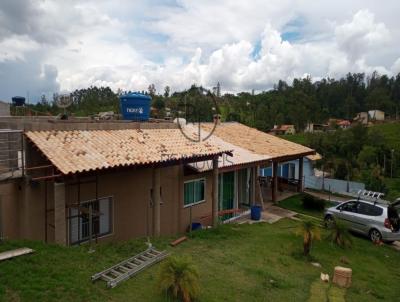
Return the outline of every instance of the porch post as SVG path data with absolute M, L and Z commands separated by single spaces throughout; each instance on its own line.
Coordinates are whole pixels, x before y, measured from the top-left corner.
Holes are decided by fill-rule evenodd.
M 159 237 L 160 235 L 160 204 L 161 200 L 160 193 L 160 168 L 153 168 L 152 187 L 153 191 L 152 189 L 153 197 L 152 195 L 153 203 L 153 236 L 155 237 Z
M 55 238 L 55 243 L 65 246 L 67 244 L 66 235 L 67 235 L 66 228 L 66 202 L 65 187 L 65 183 L 58 183 L 54 182 L 54 216 Z
M 299 158 L 299 173 L 298 186 L 297 191 L 299 192 L 303 192 L 303 157 Z
M 251 197 L 251 205 L 255 205 L 256 203 L 256 199 L 257 175 L 257 169 L 256 167 L 252 167 L 251 169 L 252 173 L 251 172 L 252 176 L 251 184 L 252 182 Z
M 218 224 L 218 156 L 213 157 L 213 172 L 212 191 L 212 213 L 213 227 L 216 227 Z
M 273 203 L 276 203 L 277 199 L 277 195 L 278 179 L 277 174 L 278 176 L 278 162 L 272 162 L 272 182 L 272 199 Z
M 262 188 L 260 178 L 260 166 L 256 166 L 256 182 L 255 180 L 256 185 L 255 186 L 257 191 L 258 191 L 260 201 L 259 199 L 259 201 L 261 205 L 262 210 L 264 210 L 264 202 Z

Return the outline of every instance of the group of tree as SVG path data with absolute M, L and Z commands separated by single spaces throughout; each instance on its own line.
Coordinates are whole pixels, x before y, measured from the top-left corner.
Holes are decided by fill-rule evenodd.
M 256 95 L 245 92 L 234 95 L 224 95 L 221 108 L 225 119 L 239 121 L 263 130 L 271 129 L 274 125 L 287 124 L 293 124 L 299 132 L 303 130 L 308 122 L 319 123 L 324 123 L 330 118 L 353 119 L 358 112 L 376 109 L 381 110 L 393 118 L 397 118 L 400 107 L 400 74 L 394 77 L 389 77 L 375 72 L 368 76 L 362 73 L 350 74 L 338 80 L 329 78 L 314 82 L 310 78 L 294 79 L 291 85 L 281 80 L 273 89 Z
M 350 73 L 339 79 L 327 78 L 314 82 L 309 77 L 303 78 L 295 78 L 291 84 L 281 80 L 270 90 L 255 94 L 246 92 L 235 94 L 216 95 L 214 91 L 208 91 L 215 96 L 216 110 L 220 112 L 224 121 L 238 121 L 265 131 L 270 129 L 277 124 L 293 124 L 299 132 L 304 128 L 308 122 L 319 123 L 325 122 L 329 118 L 335 118 L 352 119 L 359 112 L 375 109 L 382 110 L 391 117 L 395 118 L 399 117 L 400 101 L 400 74 L 390 77 L 373 72 L 370 76 L 363 73 Z M 78 116 L 95 114 L 102 111 L 119 111 L 118 97 L 122 90 L 114 92 L 108 87 L 91 87 L 76 90 L 72 93 L 73 103 L 68 111 Z M 151 84 L 145 93 L 151 96 L 154 117 L 161 118 L 170 113 L 177 116 L 182 110 L 182 102 L 189 102 L 187 96 L 192 96 L 201 88 L 194 85 L 185 91 L 171 93 L 171 87 L 167 86 L 157 92 L 155 85 Z M 62 112 L 55 104 L 56 94 L 51 102 L 43 98 L 34 105 L 30 105 L 35 111 L 56 114 Z
M 393 156 L 392 147 L 388 142 L 380 129 L 376 127 L 367 128 L 359 123 L 347 130 L 339 129 L 333 132 L 306 134 L 306 144 L 324 156 L 318 163 L 323 170 L 331 173 L 333 177 L 345 180 L 358 180 L 364 182 L 368 189 L 380 192 L 386 192 L 384 177 L 398 176 L 396 171 L 399 171 L 399 161 Z

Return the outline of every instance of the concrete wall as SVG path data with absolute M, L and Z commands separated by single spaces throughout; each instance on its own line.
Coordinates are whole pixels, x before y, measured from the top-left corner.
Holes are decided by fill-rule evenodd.
M 100 121 L 96 121 L 85 118 L 82 119 L 78 118 L 72 118 L 69 120 L 57 120 L 53 117 L 0 117 L 0 129 L 8 129 L 44 131 L 47 130 L 110 130 L 133 129 L 155 129 L 174 128 L 178 128 L 178 125 L 169 121 L 160 121 L 136 122 L 120 120 Z
M 45 216 L 44 197 L 44 183 L 37 183 L 31 184 L 21 180 L 14 180 L 7 183 L 0 184 L 1 205 L 3 234 L 7 238 L 16 239 L 45 240 L 44 223 Z M 49 188 L 49 197 L 51 197 L 51 188 Z
M 365 189 L 365 184 L 363 183 L 351 181 L 348 182 L 344 180 L 325 178 L 323 181 L 322 177 L 308 176 L 305 180 L 305 188 L 320 190 L 325 190 L 338 193 L 345 192 L 352 192 Z
M 7 117 L 10 116 L 10 104 L 5 102 L 0 101 L 0 117 L 7 116 Z
M 98 172 L 98 198 L 111 196 L 113 200 L 113 212 L 112 217 L 113 233 L 98 240 L 101 241 L 127 240 L 153 234 L 153 210 L 151 202 L 152 176 L 152 167 L 148 168 L 134 169 L 120 171 L 112 171 Z M 47 242 L 55 242 L 54 224 L 54 182 L 50 181 L 47 185 L 47 214 L 45 210 L 46 186 L 44 182 L 38 182 L 28 183 L 22 180 L 0 185 L 0 190 L 2 197 L 5 235 L 10 238 L 23 238 L 37 240 L 44 240 L 47 228 Z M 193 175 L 184 175 L 183 165 L 174 166 L 161 168 L 161 216 L 160 223 L 161 235 L 172 235 L 185 232 L 190 224 L 190 208 L 184 208 L 183 199 L 184 182 L 191 179 L 206 178 L 205 191 L 205 201 L 192 207 L 192 221 L 207 224 L 211 224 L 212 204 L 212 171 Z M 81 202 L 92 200 L 96 198 L 96 187 L 93 176 L 81 177 L 80 194 Z M 77 179 L 71 179 L 65 182 L 65 194 L 67 206 L 78 204 L 78 190 Z M 67 242 L 69 239 L 69 220 L 67 220 Z M 68 207 L 66 211 L 66 217 L 70 216 Z M 209 219 L 199 219 L 207 215 Z M 45 221 L 47 215 L 47 226 L 45 229 Z M 254 195 L 258 200 L 258 192 Z M 29 159 L 34 160 L 36 155 Z
M 0 221 L 2 233 L 1 235 L 5 238 L 19 238 L 19 228 L 18 201 L 20 194 L 19 187 L 17 182 L 11 182 L 7 183 L 0 184 Z
M 98 198 L 113 196 L 113 234 L 104 236 L 103 240 L 126 240 L 149 235 L 151 236 L 153 232 L 153 209 L 151 203 L 152 175 L 152 168 L 144 168 L 127 171 L 100 174 L 98 178 Z M 161 235 L 170 235 L 184 232 L 189 224 L 189 209 L 183 208 L 183 181 L 200 177 L 206 177 L 206 200 L 204 203 L 194 206 L 192 210 L 193 221 L 198 220 L 199 217 L 206 215 L 211 214 L 211 205 L 212 179 L 209 173 L 203 176 L 183 176 L 183 166 L 173 166 L 169 167 L 161 168 L 161 217 L 160 221 L 161 229 Z M 84 183 L 80 185 L 80 198 L 82 202 L 95 199 L 95 183 Z M 66 182 L 66 195 L 67 205 L 76 204 L 78 201 L 78 185 L 74 182 Z M 82 178 L 80 182 L 84 182 L 89 178 Z

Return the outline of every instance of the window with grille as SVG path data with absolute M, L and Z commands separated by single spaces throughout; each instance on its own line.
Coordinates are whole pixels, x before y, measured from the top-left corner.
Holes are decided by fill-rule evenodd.
M 92 239 L 112 233 L 112 197 L 107 197 L 96 200 L 86 201 L 81 203 L 79 212 L 77 208 L 70 208 L 69 215 L 70 244 L 74 244 L 83 242 L 89 240 L 90 235 L 89 220 L 89 205 L 92 204 Z

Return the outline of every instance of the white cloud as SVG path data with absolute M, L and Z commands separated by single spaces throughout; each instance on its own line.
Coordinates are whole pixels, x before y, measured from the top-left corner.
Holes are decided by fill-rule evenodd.
M 391 69 L 392 69 L 393 74 L 397 74 L 400 73 L 400 56 L 394 63 Z
M 194 83 L 208 87 L 215 86 L 219 80 L 224 91 L 236 92 L 250 89 L 262 90 L 270 88 L 280 79 L 290 81 L 294 78 L 309 74 L 314 78 L 339 77 L 348 72 L 370 72 L 374 70 L 390 74 L 400 71 L 398 50 L 400 46 L 400 32 L 397 18 L 392 15 L 400 6 L 397 1 L 389 1 L 382 5 L 361 0 L 328 2 L 289 0 L 257 0 L 246 2 L 222 0 L 217 2 L 209 0 L 199 1 L 179 0 L 176 5 L 153 2 L 120 0 L 112 3 L 102 0 L 72 1 L 64 4 L 59 1 L 4 0 L 0 5 L 0 99 L 35 88 L 27 83 L 29 76 L 32 83 L 39 83 L 35 91 L 49 91 L 53 89 L 72 90 L 93 85 L 102 85 L 129 90 L 146 90 L 150 83 L 154 83 L 160 93 L 167 84 L 174 90 L 184 89 Z M 7 79 L 7 83 L 13 87 L 4 88 L 6 74 L 14 74 L 23 67 L 28 70 L 26 81 L 19 81 L 17 75 L 13 80 Z M 297 39 L 287 41 L 283 37 L 294 35 Z M 14 25 L 17 19 L 23 20 L 18 26 Z M 13 72 L 8 72 L 6 68 L 14 68 Z
M 20 36 L 16 35 L 12 35 L 0 41 L 0 62 L 8 60 L 9 61 L 21 60 L 25 60 L 25 53 L 37 50 L 41 47 L 36 41 L 30 39 L 28 36 L 24 35 Z
M 335 30 L 335 37 L 340 48 L 348 55 L 351 60 L 356 60 L 362 58 L 364 54 L 370 51 L 385 47 L 390 40 L 391 36 L 389 31 L 386 27 L 384 23 L 377 23 L 373 14 L 367 10 L 361 10 L 355 14 L 351 22 L 347 22 L 339 26 Z

